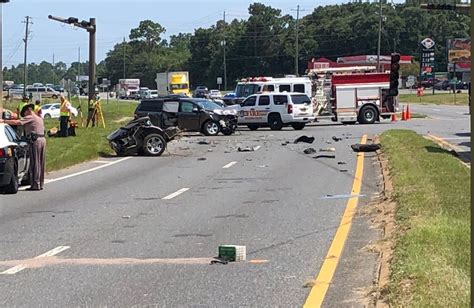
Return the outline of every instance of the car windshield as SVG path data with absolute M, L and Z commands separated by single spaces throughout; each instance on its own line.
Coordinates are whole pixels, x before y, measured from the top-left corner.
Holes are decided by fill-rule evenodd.
M 237 97 L 246 97 L 250 95 L 255 94 L 258 92 L 259 86 L 258 84 L 238 84 L 235 91 Z
M 311 102 L 308 96 L 306 95 L 291 95 L 292 101 L 295 104 L 309 104 Z
M 197 104 L 202 108 L 206 110 L 209 110 L 222 109 L 222 107 L 214 102 L 213 101 L 205 100 L 198 100 L 200 101 L 196 101 L 196 105 Z

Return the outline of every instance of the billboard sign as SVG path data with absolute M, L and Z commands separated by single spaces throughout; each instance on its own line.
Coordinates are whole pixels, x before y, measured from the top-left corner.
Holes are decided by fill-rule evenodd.
M 458 38 L 456 39 L 452 39 L 448 40 L 448 62 L 453 63 L 471 63 L 471 38 Z

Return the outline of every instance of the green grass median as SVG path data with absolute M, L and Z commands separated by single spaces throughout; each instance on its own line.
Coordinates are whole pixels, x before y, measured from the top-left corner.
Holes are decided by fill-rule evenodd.
M 399 94 L 399 102 L 402 104 L 412 103 L 417 104 L 424 104 L 447 105 L 468 105 L 468 95 L 466 90 L 462 93 L 457 93 L 455 98 L 453 93 L 435 93 L 434 95 L 430 92 L 425 91 L 425 94 L 419 98 L 416 94 L 416 92 L 413 94 Z
M 72 118 L 78 122 L 79 127 L 76 130 L 77 137 L 59 138 L 53 137 L 47 139 L 46 162 L 46 172 L 62 169 L 89 160 L 95 159 L 101 155 L 108 155 L 113 153 L 107 142 L 106 137 L 109 133 L 121 126 L 130 120 L 137 105 L 135 101 L 124 101 L 112 99 L 107 104 L 106 100 L 101 101 L 106 127 L 104 129 L 101 122 L 99 126 L 86 128 L 81 126 L 80 116 Z M 55 127 L 59 129 L 59 119 L 45 119 L 45 126 L 46 130 Z M 81 102 L 83 113 L 84 127 L 87 119 L 87 100 L 83 99 Z M 5 108 L 15 111 L 18 101 L 12 101 L 5 104 Z M 80 102 L 76 98 L 71 101 L 73 106 L 77 108 Z M 45 100 L 42 104 L 59 102 L 56 100 Z
M 470 170 L 451 154 L 430 141 L 412 131 L 404 130 L 389 130 L 380 136 L 383 152 L 387 156 L 394 190 L 394 200 L 397 204 L 396 217 L 397 231 L 394 248 L 394 255 L 391 265 L 391 273 L 388 291 L 388 299 L 393 306 L 425 307 L 470 307 Z

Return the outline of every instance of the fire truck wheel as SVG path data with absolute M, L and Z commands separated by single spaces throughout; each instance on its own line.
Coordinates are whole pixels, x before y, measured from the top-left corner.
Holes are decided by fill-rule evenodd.
M 279 114 L 270 114 L 268 117 L 268 123 L 272 131 L 273 130 L 281 130 L 283 126 L 283 124 L 281 118 Z
M 377 110 L 372 106 L 366 106 L 360 110 L 358 119 L 359 123 L 366 124 L 373 124 L 377 120 L 378 116 Z

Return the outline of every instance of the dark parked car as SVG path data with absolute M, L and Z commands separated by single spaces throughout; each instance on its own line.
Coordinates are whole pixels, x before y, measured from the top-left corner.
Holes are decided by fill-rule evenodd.
M 171 127 L 177 127 L 182 131 L 200 132 L 206 135 L 211 136 L 216 135 L 220 132 L 226 135 L 232 134 L 237 126 L 237 116 L 235 110 L 227 110 L 219 105 L 210 100 L 204 99 L 187 98 L 176 96 L 171 96 L 162 98 L 143 99 L 137 107 L 135 111 L 135 118 L 149 116 L 151 121 L 154 125 L 164 129 Z
M 208 98 L 209 96 L 209 91 L 207 87 L 203 86 L 197 86 L 193 96 L 196 98 Z
M 17 133 L 13 129 L 12 127 L 3 123 L 0 126 L 0 191 L 11 194 L 17 193 L 20 183 L 27 185 L 28 183 L 29 185 L 28 172 L 30 162 L 28 154 L 29 144 L 25 141 L 21 140 Z
M 439 82 L 434 85 L 435 90 L 452 90 L 454 87 L 454 82 L 451 80 L 444 80 Z M 456 84 L 456 89 L 468 89 L 468 83 L 464 82 L 457 81 Z

